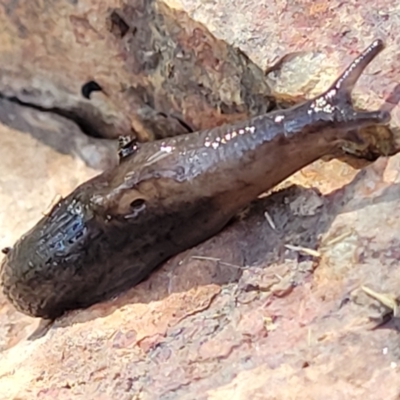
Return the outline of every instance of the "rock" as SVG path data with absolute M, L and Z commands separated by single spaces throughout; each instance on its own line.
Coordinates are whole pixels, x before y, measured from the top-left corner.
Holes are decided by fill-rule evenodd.
M 12 153 L 15 151 L 14 158 L 23 155 L 17 151 L 18 145 L 22 149 L 26 146 L 26 142 L 35 139 L 56 151 L 54 154 L 59 153 L 79 158 L 90 168 L 101 171 L 116 165 L 118 161 L 117 149 L 118 145 L 115 140 L 101 140 L 92 138 L 82 133 L 78 126 L 72 121 L 66 118 L 51 112 L 42 112 L 30 107 L 25 107 L 13 102 L 0 98 L 0 122 L 17 133 L 9 139 L 13 146 Z M 80 182 L 80 178 L 75 176 L 76 182 Z M 17 162 L 13 160 L 9 162 L 12 165 Z M 8 157 L 12 157 L 14 155 L 7 153 Z M 43 180 L 48 176 L 42 176 Z M 32 157 L 36 157 L 33 152 Z
M 272 390 L 276 398 L 286 398 L 295 392 L 301 394 L 300 398 L 326 398 L 328 387 L 335 388 L 335 398 L 373 398 L 378 380 L 380 396 L 394 399 L 398 390 L 394 384 L 399 364 L 398 333 L 390 328 L 371 330 L 372 318 L 388 312 L 359 288 L 364 285 L 380 292 L 398 294 L 400 275 L 396 269 L 399 256 L 396 238 L 400 225 L 398 170 L 400 156 L 380 159 L 351 178 L 342 180 L 341 188 L 322 195 L 312 213 L 299 214 L 293 206 L 301 198 L 315 199 L 315 190 L 293 185 L 254 203 L 244 216 L 214 238 L 172 259 L 146 281 L 112 301 L 71 313 L 56 321 L 45 335 L 35 340 L 25 340 L 39 322 L 17 313 L 2 299 L 1 315 L 5 338 L 0 369 L 2 398 L 79 398 L 85 396 L 100 398 L 194 398 L 198 392 L 211 399 L 225 396 L 241 398 L 268 397 Z M 319 250 L 319 259 L 286 248 L 287 244 Z M 263 215 L 266 209 L 274 223 L 274 229 Z M 30 225 L 28 219 L 21 225 Z M 289 289 L 282 292 L 283 284 Z M 283 380 L 292 384 L 281 385 Z
M 133 131 L 142 140 L 164 137 L 217 125 L 263 112 L 271 108 L 271 96 L 263 71 L 235 48 L 209 34 L 204 26 L 188 17 L 183 9 L 171 7 L 160 0 L 135 0 L 122 4 L 116 1 L 101 3 L 91 0 L 56 3 L 49 1 L 33 3 L 28 7 L 21 3 L 3 0 L 0 12 L 0 23 L 3 28 L 0 38 L 4 44 L 0 50 L 0 92 L 3 96 L 14 97 L 26 103 L 66 114 L 81 124 L 88 133 L 97 136 L 113 137 Z M 103 89 L 87 96 L 92 83 Z M 41 23 L 36 23 L 39 14 Z
M 393 127 L 398 126 L 400 114 L 397 104 L 398 94 L 396 62 L 397 47 L 395 33 L 400 20 L 398 6 L 393 0 L 381 0 L 377 16 L 356 2 L 345 5 L 338 0 L 330 5 L 321 2 L 320 6 L 235 0 L 228 3 L 214 0 L 201 7 L 194 0 L 131 0 L 125 3 L 118 2 L 72 1 L 56 3 L 50 1 L 36 2 L 27 7 L 23 3 L 2 0 L 0 11 L 1 37 L 0 92 L 3 96 L 15 97 L 24 102 L 60 112 L 79 122 L 89 134 L 114 138 L 132 131 L 142 140 L 168 136 L 231 122 L 264 112 L 275 105 L 270 94 L 278 95 L 278 102 L 290 102 L 320 93 L 352 59 L 355 53 L 368 45 L 372 37 L 384 37 L 388 48 L 369 70 L 372 74 L 364 76 L 358 87 L 357 102 L 362 108 L 380 106 L 384 99 L 387 108 L 392 108 Z M 103 88 L 88 97 L 83 95 L 93 82 Z

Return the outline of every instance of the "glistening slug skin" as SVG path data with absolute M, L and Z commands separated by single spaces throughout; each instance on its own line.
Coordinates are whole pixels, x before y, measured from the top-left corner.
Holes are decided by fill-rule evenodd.
M 17 309 L 32 316 L 54 319 L 68 310 L 86 307 L 115 295 L 147 278 L 155 268 L 168 258 L 205 240 L 220 231 L 241 208 L 303 167 L 332 152 L 346 141 L 356 138 L 357 129 L 365 126 L 388 123 L 390 115 L 382 111 L 363 112 L 354 110 L 351 100 L 351 92 L 357 80 L 367 66 L 384 47 L 382 41 L 376 40 L 353 62 L 324 94 L 291 108 L 266 114 L 232 126 L 224 126 L 141 145 L 136 151 L 123 153 L 120 164 L 81 185 L 67 197 L 63 199 L 7 252 L 1 268 L 1 279 L 4 292 Z

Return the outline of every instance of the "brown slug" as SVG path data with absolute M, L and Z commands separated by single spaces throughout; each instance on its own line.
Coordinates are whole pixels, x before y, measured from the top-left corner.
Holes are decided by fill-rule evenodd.
M 54 319 L 68 310 L 86 307 L 115 295 L 145 279 L 166 259 L 205 240 L 220 231 L 241 208 L 297 171 L 325 155 L 330 154 L 346 141 L 357 140 L 357 130 L 365 126 L 388 123 L 390 115 L 383 111 L 356 111 L 352 106 L 351 91 L 362 72 L 384 46 L 382 40 L 376 40 L 353 62 L 324 94 L 288 109 L 272 112 L 232 126 L 226 126 L 143 144 L 130 150 L 128 142 L 124 142 L 119 165 L 84 183 L 63 199 L 10 249 L 8 247 L 1 269 L 1 280 L 4 293 L 17 309 L 31 316 Z

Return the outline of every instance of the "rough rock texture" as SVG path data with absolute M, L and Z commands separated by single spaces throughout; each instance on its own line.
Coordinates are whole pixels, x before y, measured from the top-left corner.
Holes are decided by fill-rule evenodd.
M 0 295 L 0 399 L 289 399 L 398 399 L 400 394 L 399 372 L 400 354 L 396 319 L 375 328 L 398 310 L 394 299 L 399 296 L 400 155 L 380 159 L 366 167 L 363 162 L 319 161 L 290 178 L 279 191 L 261 199 L 218 236 L 170 260 L 148 280 L 114 300 L 83 311 L 73 312 L 56 321 L 47 333 L 33 340 L 27 340 L 40 322 L 19 314 Z M 58 194 L 65 194 L 115 160 L 114 144 L 84 136 L 71 118 L 110 137 L 134 128 L 144 140 L 159 135 L 155 121 L 165 118 L 160 126 L 182 127 L 172 113 L 197 128 L 261 111 L 262 99 L 269 95 L 268 85 L 285 100 L 317 93 L 330 82 L 355 54 L 377 36 L 384 38 L 389 46 L 362 79 L 355 94 L 359 105 L 370 109 L 382 104 L 392 112 L 392 130 L 398 131 L 400 115 L 398 82 L 400 7 L 394 0 L 382 0 L 377 7 L 367 7 L 361 2 L 329 2 L 202 1 L 149 2 L 161 13 L 183 23 L 164 23 L 174 40 L 182 33 L 185 52 L 189 43 L 202 71 L 211 68 L 204 86 L 214 94 L 210 97 L 175 77 L 169 87 L 159 71 L 161 61 L 153 71 L 151 53 L 142 70 L 134 68 L 139 57 L 128 56 L 128 34 L 116 13 L 125 17 L 142 2 L 32 1 L 29 8 L 24 2 L 0 0 L 0 94 L 51 109 L 52 113 L 35 110 L 4 100 L 0 102 L 0 247 L 9 246 L 35 222 Z M 238 84 L 235 91 L 217 87 L 225 73 L 215 75 L 215 59 L 207 51 L 207 40 L 221 45 L 219 56 L 234 80 L 248 68 L 246 97 Z M 93 79 L 105 89 L 85 100 L 80 93 L 82 85 Z M 152 99 L 146 107 L 125 89 L 137 85 Z M 204 31 L 184 30 L 188 23 L 208 28 L 215 37 L 197 38 Z M 260 70 L 283 58 L 281 63 L 263 79 Z M 230 45 L 241 47 L 255 64 L 241 55 L 235 55 Z M 379 302 L 366 293 L 367 288 L 386 295 Z M 226 103 L 225 113 L 216 112 L 223 98 Z M 150 112 L 150 119 L 143 118 L 142 108 Z M 156 32 L 159 42 L 166 36 Z M 305 53 L 283 57 L 301 50 Z
M 85 136 L 74 122 L 51 112 L 41 112 L 31 108 L 21 106 L 13 102 L 0 98 L 0 122 L 17 132 L 7 139 L 14 148 L 7 149 L 6 157 L 20 157 L 22 161 L 26 156 L 30 159 L 40 159 L 42 155 L 36 154 L 33 149 L 31 154 L 23 154 L 24 150 L 29 150 L 33 139 L 44 144 L 59 153 L 80 158 L 88 167 L 101 171 L 118 164 L 117 143 L 113 140 L 100 140 Z M 50 166 L 45 166 L 44 170 L 38 171 L 36 176 L 46 182 L 50 171 L 57 180 L 57 171 Z M 58 190 L 70 190 L 74 183 L 66 189 L 61 184 Z M 81 181 L 81 176 L 75 176 L 75 184 Z M 17 159 L 9 161 L 12 167 Z M 21 171 L 24 167 L 30 168 L 25 165 L 20 165 Z M 5 180 L 7 174 L 3 173 L 3 177 Z M 29 133 L 30 135 L 25 135 L 21 133 Z M 60 164 L 65 163 L 61 160 Z M 6 136 L 2 139 L 6 140 Z
M 109 399 L 115 398 L 174 399 L 211 398 L 290 398 L 311 399 L 376 398 L 378 387 L 381 398 L 396 399 L 400 391 L 398 373 L 400 358 L 397 333 L 392 322 L 383 329 L 370 330 L 379 322 L 369 320 L 388 313 L 378 302 L 370 299 L 359 287 L 364 285 L 380 292 L 397 294 L 400 277 L 397 233 L 400 229 L 399 176 L 400 156 L 383 158 L 356 174 L 345 164 L 335 166 L 335 171 L 341 171 L 341 182 L 321 186 L 322 194 L 315 189 L 293 186 L 258 201 L 237 221 L 216 237 L 170 261 L 147 281 L 111 302 L 97 305 L 86 311 L 76 311 L 58 320 L 44 336 L 32 341 L 25 340 L 39 322 L 14 312 L 3 298 L 0 314 L 3 350 L 0 371 L 1 394 L 3 399 L 59 399 L 84 398 Z M 318 181 L 329 174 L 332 162 L 304 172 Z M 319 250 L 320 258 L 304 254 L 289 246 L 300 246 Z M 45 207 L 47 198 L 43 197 L 36 208 Z M 21 183 L 30 176 L 25 171 L 20 175 Z M 23 230 L 20 223 L 14 230 L 16 236 Z M 24 210 L 27 226 L 30 214 Z
M 210 35 L 205 27 L 189 18 L 185 12 L 170 8 L 161 1 L 149 0 L 133 0 L 127 3 L 116 1 L 32 1 L 28 7 L 23 2 L 2 0 L 0 6 L 1 41 L 0 92 L 9 97 L 16 97 L 21 101 L 50 109 L 56 109 L 79 121 L 90 134 L 111 137 L 135 132 L 141 140 L 172 135 L 244 118 L 250 114 L 257 114 L 270 108 L 269 90 L 262 70 L 234 48 Z M 83 98 L 82 91 L 85 84 L 95 81 L 104 91 L 93 93 L 90 99 Z M 36 23 L 39 15 L 41 23 Z
M 274 106 L 270 93 L 277 95 L 280 103 L 320 92 L 356 53 L 378 36 L 384 38 L 389 46 L 383 57 L 370 70 L 371 75 L 363 79 L 358 98 L 359 106 L 366 107 L 381 105 L 384 98 L 391 106 L 399 95 L 393 92 L 397 84 L 396 28 L 399 23 L 399 6 L 394 0 L 380 0 L 379 9 L 370 10 L 359 1 L 345 2 L 268 2 L 235 0 L 230 2 L 181 0 L 77 1 L 31 1 L 28 6 L 23 2 L 12 0 L 0 0 L 1 47 L 0 52 L 0 93 L 27 103 L 56 111 L 76 120 L 86 132 L 96 136 L 114 137 L 133 132 L 143 141 L 213 126 L 263 112 Z M 93 92 L 89 99 L 82 96 L 95 81 L 104 91 Z M 398 110 L 393 114 L 393 126 L 397 126 L 400 118 Z

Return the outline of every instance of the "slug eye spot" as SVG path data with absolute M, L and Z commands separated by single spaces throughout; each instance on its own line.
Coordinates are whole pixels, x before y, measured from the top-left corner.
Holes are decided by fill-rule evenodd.
M 145 210 L 146 206 L 146 204 L 145 199 L 141 198 L 139 198 L 132 201 L 129 206 L 130 206 L 130 210 L 131 212 L 129 214 L 125 216 L 125 219 L 129 219 L 136 218 L 141 212 Z
M 132 209 L 139 209 L 145 206 L 145 200 L 140 198 L 138 199 L 136 199 L 130 203 L 131 210 Z

